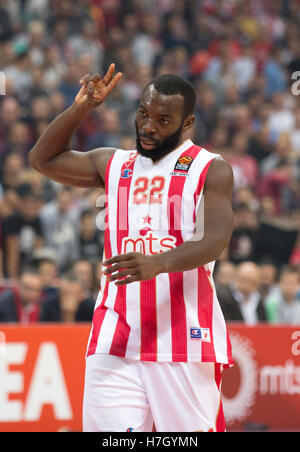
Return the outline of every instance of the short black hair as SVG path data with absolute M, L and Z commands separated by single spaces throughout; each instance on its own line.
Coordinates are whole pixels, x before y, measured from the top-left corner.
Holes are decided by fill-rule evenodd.
M 185 118 L 194 112 L 196 101 L 196 91 L 192 83 L 185 79 L 177 75 L 173 74 L 164 74 L 157 77 L 153 80 L 145 87 L 144 92 L 149 86 L 153 85 L 156 91 L 162 94 L 167 95 L 173 95 L 177 94 L 183 96 L 184 100 L 184 116 Z

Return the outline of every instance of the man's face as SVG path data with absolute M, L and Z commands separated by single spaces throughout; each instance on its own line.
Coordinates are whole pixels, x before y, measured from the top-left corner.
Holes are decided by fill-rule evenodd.
M 138 109 L 136 121 L 137 145 L 137 149 L 140 154 L 155 161 L 166 155 L 180 145 L 183 139 L 183 133 L 191 127 L 193 123 L 192 115 L 188 118 L 184 119 L 184 98 L 180 95 L 165 95 L 156 91 L 153 85 L 150 85 L 145 91 L 141 99 Z
M 24 274 L 21 278 L 19 284 L 19 293 L 22 301 L 25 305 L 35 303 L 40 299 L 42 291 L 42 284 L 41 279 L 38 275 L 32 274 Z

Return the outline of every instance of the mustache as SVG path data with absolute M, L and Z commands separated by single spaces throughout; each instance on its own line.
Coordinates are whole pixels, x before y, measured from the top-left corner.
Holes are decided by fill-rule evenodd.
M 161 144 L 161 142 L 153 138 L 153 136 L 149 134 L 145 133 L 139 133 L 138 136 L 139 139 L 143 138 L 148 140 L 152 142 L 156 145 L 157 145 L 157 146 Z

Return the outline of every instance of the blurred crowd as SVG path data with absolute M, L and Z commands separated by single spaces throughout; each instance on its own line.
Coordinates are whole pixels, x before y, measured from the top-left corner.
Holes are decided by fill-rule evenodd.
M 99 147 L 135 148 L 135 132 L 134 121 L 138 102 L 144 86 L 156 76 L 165 73 L 175 73 L 192 81 L 197 89 L 196 123 L 191 137 L 194 142 L 222 155 L 232 166 L 235 179 L 233 202 L 235 226 L 231 242 L 216 265 L 215 278 L 219 297 L 226 319 L 254 323 L 259 321 L 280 322 L 300 322 L 300 233 L 300 0 L 95 0 L 0 0 L 0 71 L 5 74 L 5 95 L 0 95 L 0 221 L 1 232 L 0 275 L 2 291 L 0 298 L 0 321 L 90 321 L 100 282 L 103 236 L 101 224 L 101 190 L 66 187 L 47 179 L 28 166 L 28 152 L 49 123 L 72 103 L 79 89 L 79 80 L 87 73 L 104 73 L 112 61 L 124 75 L 122 80 L 111 96 L 80 125 L 72 144 L 73 148 L 84 151 Z

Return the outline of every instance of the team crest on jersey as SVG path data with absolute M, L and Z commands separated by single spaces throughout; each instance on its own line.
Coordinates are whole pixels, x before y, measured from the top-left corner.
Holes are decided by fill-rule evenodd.
M 175 166 L 174 171 L 188 171 L 194 159 L 191 156 L 187 155 L 183 155 L 185 156 L 181 156 L 177 161 Z

